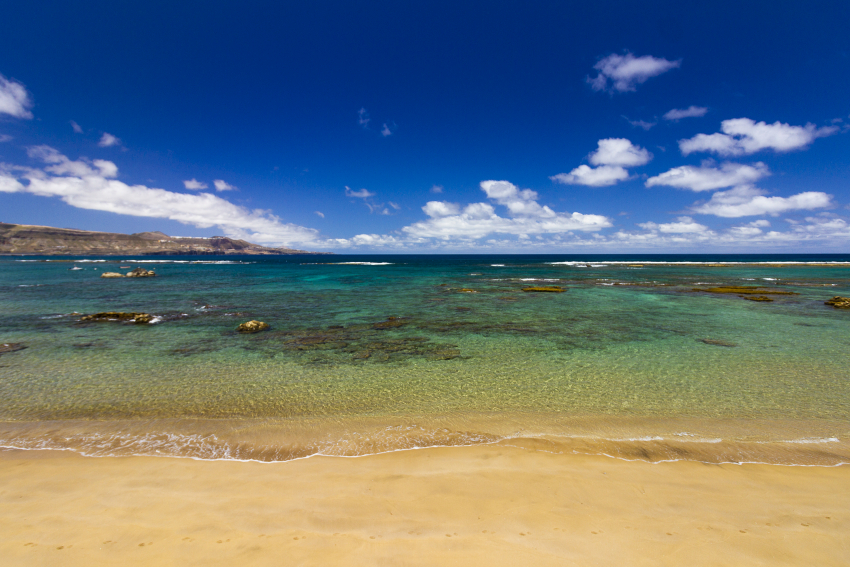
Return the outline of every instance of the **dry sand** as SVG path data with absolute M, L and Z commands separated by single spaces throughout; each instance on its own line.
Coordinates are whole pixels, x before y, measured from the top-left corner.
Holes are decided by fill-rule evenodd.
M 504 445 L 434 448 L 355 458 L 320 457 L 273 464 L 143 457 L 87 458 L 59 451 L 0 451 L 0 565 L 422 565 L 531 565 L 535 567 L 581 565 L 848 565 L 850 561 L 850 466 L 829 468 L 756 465 L 708 465 L 692 462 L 649 464 L 600 457 L 552 454 Z

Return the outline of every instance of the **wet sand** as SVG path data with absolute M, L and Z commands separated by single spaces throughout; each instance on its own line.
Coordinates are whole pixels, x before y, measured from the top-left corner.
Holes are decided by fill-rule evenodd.
M 82 565 L 105 564 L 162 565 L 535 565 L 846 565 L 850 550 L 850 467 L 800 467 L 763 465 L 710 465 L 692 462 L 650 464 L 593 456 L 553 454 L 503 444 L 416 450 L 354 458 L 320 457 L 272 464 L 145 457 L 85 458 L 70 452 L 0 450 L 0 556 L 4 565 Z

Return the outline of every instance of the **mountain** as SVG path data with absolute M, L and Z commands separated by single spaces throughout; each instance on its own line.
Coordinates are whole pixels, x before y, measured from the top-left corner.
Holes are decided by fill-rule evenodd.
M 311 254 L 315 253 L 295 249 L 267 247 L 218 235 L 210 238 L 186 237 L 173 237 L 160 232 L 146 232 L 131 234 L 110 233 L 31 225 L 0 223 L 0 254 L 31 255 L 193 255 L 268 255 Z

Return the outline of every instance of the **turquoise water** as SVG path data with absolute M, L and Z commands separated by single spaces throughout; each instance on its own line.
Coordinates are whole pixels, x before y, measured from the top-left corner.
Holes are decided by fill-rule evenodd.
M 122 258 L 81 261 L 0 258 L 0 341 L 27 347 L 0 355 L 0 446 L 69 448 L 89 454 L 159 454 L 213 458 L 287 459 L 319 453 L 352 455 L 419 446 L 464 444 L 535 438 L 563 451 L 596 452 L 653 460 L 688 458 L 710 461 L 756 461 L 796 464 L 836 464 L 850 461 L 850 312 L 823 305 L 831 296 L 850 296 L 850 257 L 295 256 L 285 257 Z M 80 315 L 104 311 L 137 311 L 155 315 L 155 324 L 79 322 Z M 737 295 L 694 291 L 723 286 L 759 286 L 773 302 L 751 302 Z M 155 268 L 157 278 L 101 279 L 103 271 L 120 271 L 119 266 Z M 270 331 L 247 335 L 236 332 L 237 325 L 252 318 L 270 323 Z M 564 293 L 523 292 L 527 286 L 559 286 Z

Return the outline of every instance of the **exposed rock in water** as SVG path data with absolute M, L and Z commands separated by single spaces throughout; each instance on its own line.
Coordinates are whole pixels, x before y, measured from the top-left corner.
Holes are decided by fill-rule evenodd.
M 0 355 L 13 352 L 19 351 L 28 348 L 21 343 L 0 343 Z
M 102 312 L 81 317 L 80 321 L 89 321 L 93 322 L 110 321 L 110 322 L 119 321 L 139 323 L 149 323 L 153 320 L 153 316 L 147 313 L 127 312 Z
M 123 274 L 115 272 L 106 272 L 100 275 L 101 278 L 121 278 L 125 277 Z
M 850 309 L 850 298 L 846 297 L 836 296 L 828 300 L 823 304 L 830 305 L 836 308 L 843 309 Z
M 522 289 L 523 292 L 542 292 L 561 293 L 565 291 L 564 289 L 558 286 L 532 286 L 523 288 Z
M 375 329 L 384 329 L 400 327 L 405 325 L 409 322 L 404 319 L 405 318 L 392 316 L 385 321 L 373 324 L 372 327 Z
M 139 267 L 131 271 L 126 274 L 126 277 L 152 277 L 157 275 L 153 270 L 147 270 L 143 268 Z
M 478 293 L 478 291 L 474 289 L 468 288 L 462 288 L 458 290 L 461 293 Z
M 755 286 L 718 286 L 720 287 L 704 288 L 693 288 L 692 291 L 719 294 L 736 294 L 740 295 L 759 294 L 764 295 L 768 294 L 777 295 L 799 295 L 798 293 L 781 290 L 766 289 Z
M 767 297 L 763 295 L 756 296 L 752 296 L 740 295 L 741 298 L 752 301 L 765 302 L 772 302 L 775 300 L 774 299 Z
M 730 347 L 737 347 L 738 345 L 732 342 L 718 339 L 713 339 L 708 338 L 699 340 L 704 343 L 715 346 Z
M 270 328 L 270 325 L 264 322 L 259 321 L 255 320 L 253 320 L 243 323 L 238 326 L 237 331 L 244 333 L 254 333 L 266 330 Z

